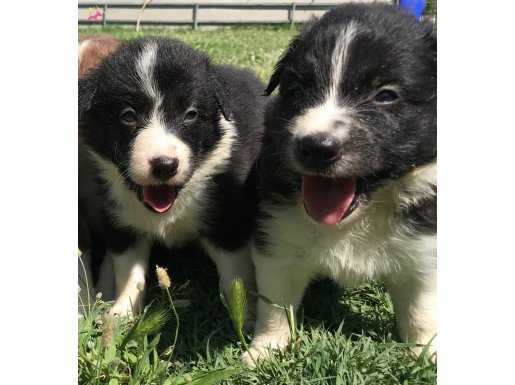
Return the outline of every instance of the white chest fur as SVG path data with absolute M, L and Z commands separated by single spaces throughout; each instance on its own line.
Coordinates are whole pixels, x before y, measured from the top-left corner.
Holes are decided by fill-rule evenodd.
M 229 163 L 233 145 L 237 138 L 237 132 L 233 123 L 226 120 L 221 115 L 220 122 L 220 127 L 222 135 L 219 141 L 206 158 L 196 170 L 180 192 L 172 208 L 165 214 L 154 213 L 147 209 L 139 200 L 133 191 L 128 190 L 124 180 L 117 167 L 112 163 L 104 159 L 95 153 L 91 152 L 96 161 L 102 176 L 109 184 L 109 195 L 115 206 L 112 211 L 114 218 L 120 225 L 133 227 L 150 237 L 154 237 L 163 241 L 169 246 L 182 244 L 190 240 L 197 238 L 203 211 L 206 206 L 206 201 L 212 181 L 213 176 L 223 171 Z
M 109 184 L 108 194 L 114 205 L 110 212 L 116 222 L 122 226 L 129 226 L 151 237 L 160 239 L 170 246 L 183 243 L 195 237 L 199 227 L 199 216 L 208 182 L 194 188 L 186 188 L 180 193 L 170 212 L 164 215 L 151 212 L 141 202 L 133 191 L 128 190 L 123 179 L 115 165 L 94 155 L 103 177 Z
M 369 202 L 355 212 L 340 225 L 330 226 L 316 223 L 307 215 L 301 201 L 295 206 L 269 206 L 264 208 L 272 217 L 263 225 L 268 237 L 267 241 L 270 253 L 275 257 L 288 256 L 302 260 L 299 265 L 315 274 L 327 275 L 346 285 L 353 285 L 370 279 L 380 279 L 396 280 L 435 270 L 436 264 L 436 235 L 414 234 L 395 213 L 403 206 L 424 198 L 435 193 L 431 186 L 436 184 L 436 164 L 417 170 L 393 184 L 381 189 L 373 194 Z

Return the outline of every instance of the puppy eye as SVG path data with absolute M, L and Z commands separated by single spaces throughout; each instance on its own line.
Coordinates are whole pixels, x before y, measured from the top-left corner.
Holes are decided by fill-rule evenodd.
M 190 122 L 194 121 L 197 117 L 198 116 L 198 112 L 194 109 L 189 109 L 185 114 L 184 119 L 186 122 Z
M 121 112 L 119 117 L 121 122 L 126 125 L 129 126 L 133 126 L 137 124 L 138 122 L 138 116 L 135 110 L 129 107 L 127 108 L 126 108 Z
M 375 103 L 382 104 L 390 104 L 398 100 L 399 96 L 397 92 L 391 89 L 382 89 L 375 95 L 373 99 Z

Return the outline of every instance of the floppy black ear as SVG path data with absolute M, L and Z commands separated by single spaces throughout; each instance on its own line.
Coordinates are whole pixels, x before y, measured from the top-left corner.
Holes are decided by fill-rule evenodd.
M 280 82 L 280 80 L 285 69 L 290 61 L 292 55 L 295 50 L 299 40 L 300 40 L 300 36 L 295 37 L 290 43 L 288 47 L 279 60 L 276 64 L 274 68 L 273 72 L 267 86 L 265 90 L 265 96 L 268 96 L 276 89 Z
M 280 80 L 284 71 L 291 59 L 293 54 L 297 47 L 300 41 L 316 23 L 320 19 L 313 16 L 309 21 L 305 23 L 300 33 L 296 37 L 292 39 L 288 47 L 279 60 L 275 65 L 273 73 L 265 90 L 265 96 L 268 96 L 276 89 L 280 82 Z
M 227 100 L 222 96 L 221 95 L 223 94 L 215 89 L 214 97 L 218 107 L 220 110 L 225 120 L 230 121 L 230 113 L 226 101 L 222 102 L 223 100 Z
M 79 77 L 78 84 L 78 119 L 79 123 L 83 120 L 86 114 L 90 109 L 95 95 L 96 89 L 95 82 L 93 78 L 89 76 Z
M 227 94 L 227 85 L 218 71 L 210 64 L 209 73 L 209 80 L 213 87 L 213 95 L 216 103 L 225 120 L 230 121 L 230 111 L 229 98 Z

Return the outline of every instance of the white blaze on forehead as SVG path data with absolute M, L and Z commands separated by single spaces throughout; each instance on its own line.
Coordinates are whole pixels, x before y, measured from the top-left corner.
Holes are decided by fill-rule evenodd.
M 159 110 L 162 100 L 155 82 L 154 76 L 157 54 L 157 42 L 149 42 L 144 46 L 136 63 L 136 70 L 141 82 L 141 87 L 153 101 L 154 105 L 150 121 L 147 126 L 143 127 L 136 136 L 131 150 L 130 165 L 129 169 L 130 177 L 137 183 L 143 185 L 155 184 L 160 182 L 153 179 L 151 166 L 150 162 L 157 157 L 168 157 L 177 158 L 179 162 L 177 173 L 173 179 L 177 184 L 184 183 L 190 171 L 191 157 L 191 152 L 190 147 L 179 138 L 168 130 Z
M 358 26 L 355 22 L 351 21 L 339 33 L 336 39 L 334 48 L 331 57 L 330 79 L 329 80 L 328 91 L 324 100 L 321 104 L 306 110 L 302 115 L 298 116 L 290 127 L 291 133 L 296 137 L 303 137 L 323 133 L 329 133 L 336 138 L 343 140 L 348 134 L 348 129 L 350 124 L 352 109 L 347 106 L 343 106 L 338 103 L 338 99 L 339 91 L 345 70 L 349 60 L 349 53 L 350 47 L 358 31 Z
M 331 70 L 330 87 L 328 99 L 329 99 L 335 103 L 338 95 L 338 90 L 343 79 L 343 75 L 349 60 L 349 53 L 350 47 L 358 31 L 357 24 L 353 21 L 352 21 L 344 27 L 340 32 L 335 42 L 331 60 Z
M 153 75 L 156 62 L 157 52 L 157 42 L 148 42 L 144 47 L 136 63 L 136 70 L 141 81 L 141 85 L 144 90 L 150 97 L 156 101 L 160 100 L 160 96 L 156 85 L 155 84 Z

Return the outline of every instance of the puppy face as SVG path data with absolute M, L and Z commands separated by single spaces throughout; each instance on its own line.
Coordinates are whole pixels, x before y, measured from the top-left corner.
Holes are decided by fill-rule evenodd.
M 279 85 L 279 95 L 273 110 L 272 124 L 283 128 L 287 133 L 286 147 L 291 168 L 303 176 L 303 192 L 306 209 L 315 220 L 328 224 L 335 224 L 350 214 L 373 189 L 389 180 L 402 176 L 414 167 L 434 161 L 436 154 L 436 40 L 431 25 L 424 24 L 392 7 L 357 5 L 339 6 L 310 25 L 294 40 L 278 64 L 267 88 L 269 94 Z
M 157 213 L 162 213 L 171 208 L 182 187 L 186 184 L 193 172 L 219 140 L 222 133 L 219 125 L 221 106 L 216 77 L 207 58 L 178 41 L 162 39 L 141 39 L 122 44 L 117 52 L 105 59 L 101 65 L 84 78 L 79 80 L 79 129 L 84 142 L 103 160 L 115 165 L 127 184 L 148 208 Z

